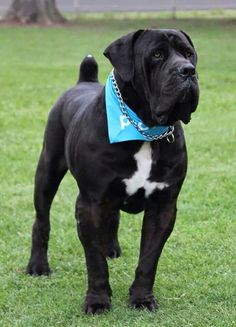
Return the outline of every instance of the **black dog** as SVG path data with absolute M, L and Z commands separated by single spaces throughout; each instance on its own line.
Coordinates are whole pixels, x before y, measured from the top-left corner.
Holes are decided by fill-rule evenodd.
M 145 307 L 152 311 L 157 305 L 152 292 L 158 260 L 164 245 L 172 230 L 175 222 L 177 198 L 186 174 L 187 166 L 187 156 L 184 135 L 179 121 L 189 123 L 191 114 L 197 108 L 199 93 L 196 69 L 197 56 L 190 38 L 184 32 L 173 30 L 138 30 L 115 41 L 105 50 L 104 54 L 114 66 L 114 71 L 111 77 L 116 96 L 120 105 L 118 109 L 114 106 L 114 111 L 122 109 L 125 125 L 131 125 L 144 137 L 149 137 L 148 142 L 139 139 L 113 143 L 109 140 L 104 87 L 97 81 L 97 65 L 92 56 L 87 56 L 81 64 L 79 81 L 77 85 L 65 93 L 54 106 L 50 113 L 45 133 L 42 151 L 37 169 L 35 181 L 35 198 L 36 220 L 33 227 L 31 256 L 27 270 L 29 274 L 41 275 L 50 273 L 47 256 L 50 226 L 49 213 L 52 201 L 62 179 L 69 168 L 78 183 L 80 190 L 76 205 L 76 216 L 79 236 L 85 252 L 88 274 L 88 289 L 84 309 L 86 313 L 99 313 L 110 308 L 112 291 L 109 284 L 106 257 L 119 257 L 121 252 L 117 237 L 120 210 L 132 213 L 144 212 L 140 254 L 134 281 L 130 289 L 130 305 L 135 308 Z M 151 128 L 157 125 L 168 127 L 162 135 L 151 137 L 145 134 L 146 129 L 134 122 L 124 110 L 125 102 L 137 115 L 142 120 L 142 124 Z

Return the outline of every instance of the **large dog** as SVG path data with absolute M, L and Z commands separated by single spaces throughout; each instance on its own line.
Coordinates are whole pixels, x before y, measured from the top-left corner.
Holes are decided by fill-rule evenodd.
M 33 226 L 31 255 L 27 270 L 29 274 L 40 275 L 50 273 L 47 254 L 50 227 L 49 214 L 51 203 L 63 177 L 69 169 L 76 180 L 80 190 L 76 205 L 76 215 L 78 234 L 84 249 L 88 273 L 88 288 L 84 308 L 85 313 L 100 313 L 110 308 L 112 292 L 109 283 L 106 257 L 119 257 L 121 252 L 117 236 L 120 209 L 129 213 L 144 212 L 139 262 L 129 294 L 129 302 L 132 307 L 139 308 L 145 307 L 152 311 L 158 306 L 152 292 L 158 260 L 164 245 L 172 230 L 176 219 L 176 201 L 187 171 L 187 156 L 184 136 L 180 121 L 188 123 L 198 104 L 199 92 L 196 69 L 197 56 L 191 38 L 182 31 L 147 29 L 134 32 L 120 38 L 108 46 L 104 53 L 114 67 L 105 88 L 97 80 L 97 64 L 93 56 L 87 56 L 81 64 L 79 81 L 76 86 L 67 91 L 57 102 L 50 112 L 44 138 L 43 147 L 36 172 L 34 201 L 36 212 L 36 220 Z M 131 128 L 131 134 L 125 135 L 127 127 Z M 117 135 L 113 135 L 117 128 Z

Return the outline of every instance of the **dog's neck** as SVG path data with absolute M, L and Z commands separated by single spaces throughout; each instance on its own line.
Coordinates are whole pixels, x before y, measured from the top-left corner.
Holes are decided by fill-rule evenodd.
M 148 103 L 144 95 L 140 94 L 141 93 L 137 91 L 132 82 L 126 82 L 124 81 L 116 70 L 114 70 L 114 74 L 115 78 L 123 99 L 126 104 L 134 111 L 147 126 L 151 127 L 156 124 L 153 122 L 149 103 Z

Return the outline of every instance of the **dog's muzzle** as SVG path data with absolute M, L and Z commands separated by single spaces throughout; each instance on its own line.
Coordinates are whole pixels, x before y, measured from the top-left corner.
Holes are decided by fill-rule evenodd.
M 175 70 L 173 77 L 169 78 L 166 87 L 167 91 L 160 94 L 160 98 L 157 105 L 153 111 L 152 115 L 154 120 L 161 125 L 169 124 L 173 125 L 176 121 L 180 120 L 187 124 L 191 119 L 191 115 L 196 109 L 198 104 L 199 92 L 197 77 L 197 73 L 195 67 L 190 63 L 184 63 Z

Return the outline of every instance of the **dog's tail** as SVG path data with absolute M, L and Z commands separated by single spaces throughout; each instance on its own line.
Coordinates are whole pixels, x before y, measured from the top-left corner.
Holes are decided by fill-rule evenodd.
M 87 55 L 83 60 L 81 63 L 80 67 L 78 83 L 83 82 L 98 82 L 98 65 L 95 59 L 92 55 Z

